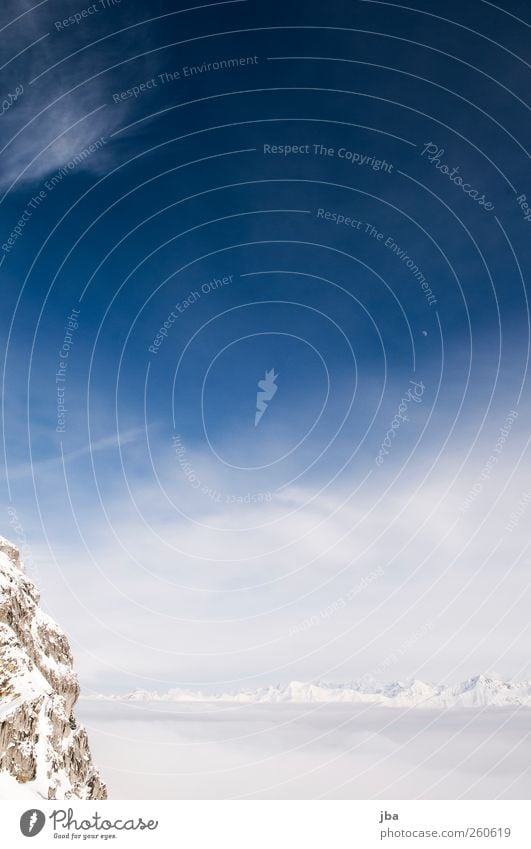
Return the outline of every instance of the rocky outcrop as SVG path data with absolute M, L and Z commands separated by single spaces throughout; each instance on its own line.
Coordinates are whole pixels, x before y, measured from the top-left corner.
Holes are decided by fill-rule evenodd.
M 0 775 L 7 773 L 20 784 L 31 786 L 36 795 L 49 799 L 106 799 L 106 788 L 92 762 L 86 731 L 77 722 L 73 710 L 79 694 L 79 685 L 73 669 L 73 659 L 67 638 L 58 626 L 39 607 L 39 594 L 33 582 L 25 575 L 18 550 L 6 540 L 0 536 Z

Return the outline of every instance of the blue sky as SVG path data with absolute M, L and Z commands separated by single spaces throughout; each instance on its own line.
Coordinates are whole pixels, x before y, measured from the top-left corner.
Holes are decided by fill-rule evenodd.
M 200 5 L 122 3 L 7 3 L 2 10 L 3 97 L 23 89 L 2 113 L 1 237 L 4 464 L 2 476 L 6 536 L 27 540 L 46 606 L 66 628 L 74 643 L 82 678 L 88 687 L 119 690 L 141 685 L 357 677 L 371 672 L 416 629 L 432 622 L 430 636 L 407 649 L 390 675 L 451 679 L 494 668 L 509 676 L 526 675 L 524 595 L 525 517 L 512 532 L 502 530 L 526 489 L 529 226 L 521 196 L 528 194 L 529 54 L 526 4 L 516 2 L 402 6 L 376 2 L 321 4 L 240 2 Z M 386 574 L 333 616 L 321 612 L 380 565 Z M 273 368 L 278 389 L 255 428 L 257 384 Z M 517 414 L 471 508 L 461 503 L 481 477 L 512 409 Z M 293 626 L 313 615 L 320 624 L 290 635 Z M 8 508 L 17 512 L 19 531 L 10 528 Z

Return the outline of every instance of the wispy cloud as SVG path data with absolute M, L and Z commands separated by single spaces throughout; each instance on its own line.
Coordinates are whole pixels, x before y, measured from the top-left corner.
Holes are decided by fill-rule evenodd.
M 392 672 L 398 676 L 455 679 L 498 664 L 504 676 L 527 674 L 525 567 L 521 557 L 526 540 L 523 524 L 507 535 L 502 525 L 526 479 L 524 470 L 513 479 L 507 492 L 500 497 L 507 471 L 514 469 L 513 458 L 493 477 L 475 506 L 466 512 L 459 510 L 469 485 L 467 478 L 451 483 L 451 461 L 416 492 L 410 479 L 396 484 L 385 498 L 376 484 L 353 496 L 354 487 L 336 486 L 317 498 L 313 489 L 298 487 L 261 505 L 222 505 L 194 498 L 192 489 L 166 454 L 156 459 L 164 492 L 148 475 L 135 473 L 124 450 L 127 487 L 122 470 L 113 465 L 113 487 L 91 494 L 96 482 L 77 481 L 75 465 L 68 474 L 71 503 L 42 480 L 40 490 L 47 493 L 46 526 L 61 571 L 50 578 L 45 596 L 76 643 L 76 657 L 88 680 L 100 689 L 108 688 L 107 680 L 123 681 L 126 688 L 195 685 L 222 681 L 258 685 L 291 678 L 349 680 L 373 670 L 398 646 L 406 646 Z M 83 538 L 67 545 L 74 509 Z M 427 622 L 432 626 L 422 639 L 411 642 L 411 634 Z M 499 617 L 500 598 L 511 616 Z M 182 512 L 169 508 L 168 495 Z M 200 466 L 207 478 L 207 459 Z M 135 456 L 140 443 L 131 442 Z
M 2 52 L 4 95 L 18 87 L 24 89 L 16 102 L 1 116 L 2 142 L 0 153 L 2 164 L 1 186 L 6 190 L 37 182 L 63 167 L 97 140 L 103 138 L 109 143 L 77 163 L 76 168 L 100 174 L 107 170 L 112 159 L 110 136 L 124 118 L 124 112 L 112 109 L 108 75 L 100 73 L 110 64 L 108 48 L 104 46 L 82 53 L 39 78 L 38 73 L 54 65 L 65 54 L 74 52 L 82 37 L 82 28 L 73 27 L 60 39 L 53 28 L 53 15 L 61 15 L 60 9 L 51 10 L 47 4 L 38 4 L 20 14 L 20 4 L 10 4 L 4 10 L 3 21 L 8 33 Z
M 38 476 L 47 472 L 61 473 L 63 465 L 86 456 L 126 446 L 134 442 L 144 431 L 140 428 L 133 428 L 111 436 L 103 437 L 74 450 L 44 459 L 40 459 L 32 463 L 25 463 L 14 466 L 9 466 L 7 475 L 4 467 L 1 471 L 1 475 L 4 479 L 8 478 L 13 481 L 32 476 Z

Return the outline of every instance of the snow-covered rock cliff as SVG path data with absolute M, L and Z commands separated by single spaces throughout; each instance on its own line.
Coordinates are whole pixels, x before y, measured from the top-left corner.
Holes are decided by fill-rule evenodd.
M 67 638 L 55 622 L 40 610 L 38 590 L 24 573 L 19 551 L 4 538 L 0 536 L 0 793 L 5 799 L 15 795 L 41 797 L 49 799 L 103 799 L 107 797 L 106 788 L 92 762 L 85 729 L 77 723 L 73 710 L 79 695 L 79 685 L 73 669 L 73 659 Z

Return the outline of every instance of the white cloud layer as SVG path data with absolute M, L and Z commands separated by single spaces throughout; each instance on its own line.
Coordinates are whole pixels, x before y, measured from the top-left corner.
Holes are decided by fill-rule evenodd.
M 442 799 L 529 798 L 530 782 L 524 740 L 528 732 L 528 713 L 501 709 L 457 713 L 405 711 L 337 705 L 206 706 L 200 711 L 197 705 L 145 706 L 81 701 L 78 712 L 88 728 L 93 754 L 109 787 L 110 798 L 211 799 L 250 798 L 266 799 L 345 798 Z

